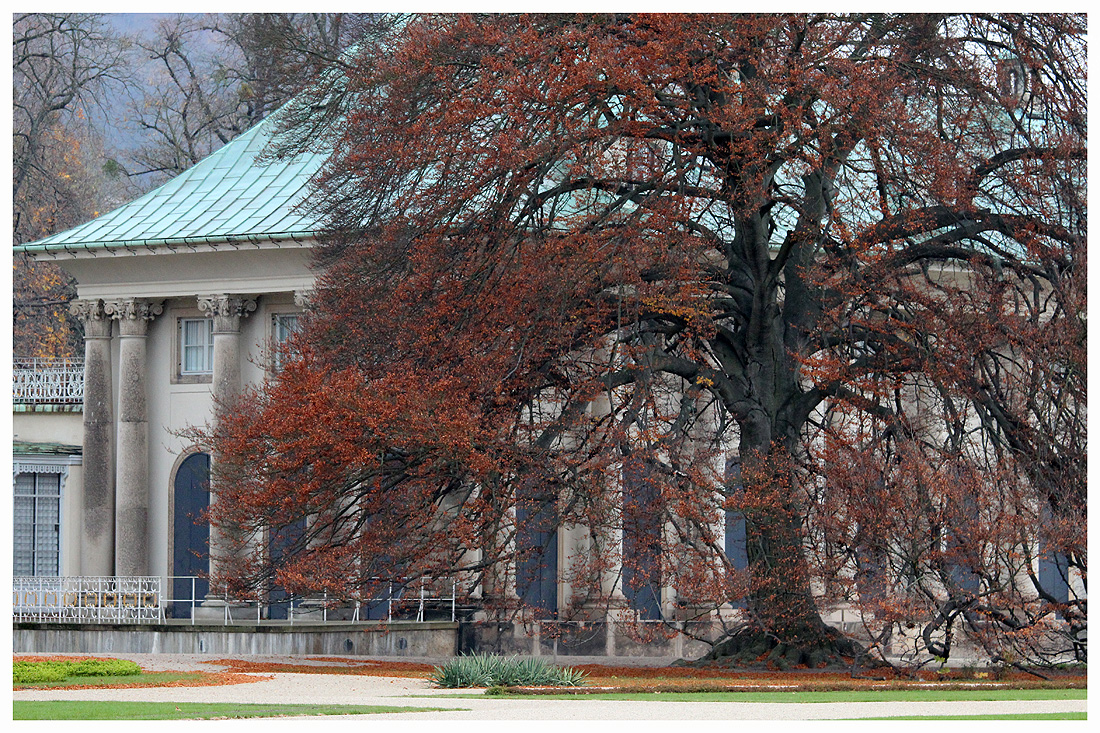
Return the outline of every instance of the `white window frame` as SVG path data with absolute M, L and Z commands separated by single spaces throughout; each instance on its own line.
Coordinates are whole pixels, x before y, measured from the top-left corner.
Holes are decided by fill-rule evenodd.
M 283 349 L 285 344 L 300 328 L 300 319 L 302 315 L 300 312 L 273 312 L 271 316 L 271 369 L 276 372 L 281 370 L 284 356 Z M 288 329 L 282 324 L 286 319 L 294 319 L 295 325 L 293 329 Z
M 196 376 L 211 375 L 213 371 L 213 355 L 214 349 L 213 318 L 185 317 L 179 319 L 179 375 L 184 376 Z M 188 344 L 187 339 L 187 323 L 202 322 L 207 324 L 207 342 L 203 344 Z M 202 349 L 203 357 L 202 369 L 187 369 L 187 363 L 188 349 Z

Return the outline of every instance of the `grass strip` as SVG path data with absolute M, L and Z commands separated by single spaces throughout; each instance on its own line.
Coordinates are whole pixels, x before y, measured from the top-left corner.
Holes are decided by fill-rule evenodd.
M 850 719 L 848 720 L 1087 720 L 1087 712 L 1057 712 L 1053 713 L 996 714 L 986 715 L 931 716 L 905 716 Z
M 13 701 L 13 719 L 20 720 L 171 720 L 226 719 L 272 717 L 398 713 L 461 710 L 454 708 L 363 705 L 263 704 L 83 701 Z
M 942 690 L 823 691 L 693 692 L 608 693 L 582 692 L 532 692 L 510 689 L 506 691 L 494 691 L 501 697 L 553 699 L 580 699 L 630 701 L 705 702 L 772 703 L 825 703 L 914 701 L 918 702 L 1064 700 L 1087 700 L 1087 689 L 1036 689 Z M 482 697 L 484 693 L 469 695 L 449 694 L 447 698 L 470 697 Z

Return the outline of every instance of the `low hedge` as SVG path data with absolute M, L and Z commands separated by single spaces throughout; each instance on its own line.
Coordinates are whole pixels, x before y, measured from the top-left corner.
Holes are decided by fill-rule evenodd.
M 49 661 L 37 662 L 15 661 L 13 665 L 13 680 L 15 684 L 30 684 L 54 682 L 60 682 L 70 677 L 105 677 L 137 675 L 142 672 L 140 666 L 130 660 L 112 659 L 89 659 L 80 661 Z

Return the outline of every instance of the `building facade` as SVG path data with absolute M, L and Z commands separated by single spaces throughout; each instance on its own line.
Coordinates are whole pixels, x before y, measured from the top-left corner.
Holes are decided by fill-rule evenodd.
M 41 407 L 17 408 L 15 495 L 57 496 L 60 559 L 56 564 L 17 565 L 15 575 L 160 576 L 175 599 L 198 578 L 200 596 L 204 595 L 209 529 L 196 520 L 209 501 L 206 475 L 210 459 L 183 435 L 189 427 L 209 424 L 217 401 L 234 395 L 245 383 L 261 381 L 274 367 L 271 348 L 291 334 L 313 281 L 309 251 L 316 229 L 313 220 L 295 211 L 322 159 L 318 154 L 264 165 L 255 159 L 270 140 L 270 122 L 255 127 L 176 178 L 131 203 L 72 230 L 17 248 L 34 258 L 54 262 L 77 280 L 77 298 L 70 307 L 86 331 L 79 401 L 59 435 L 57 418 L 47 425 Z

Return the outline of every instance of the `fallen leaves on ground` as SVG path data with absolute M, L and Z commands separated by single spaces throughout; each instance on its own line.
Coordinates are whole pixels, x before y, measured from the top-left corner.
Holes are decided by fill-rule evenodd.
M 306 657 L 299 663 L 287 663 L 267 661 L 256 661 L 232 658 L 211 660 L 204 662 L 226 667 L 229 671 L 243 673 L 264 673 L 340 674 L 370 676 L 414 678 L 425 678 L 434 670 L 434 666 L 426 663 L 389 661 L 351 660 L 344 658 L 320 657 Z

